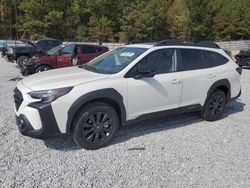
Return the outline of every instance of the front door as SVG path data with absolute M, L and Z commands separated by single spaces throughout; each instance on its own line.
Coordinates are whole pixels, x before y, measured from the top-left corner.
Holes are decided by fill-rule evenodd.
M 67 46 L 60 51 L 58 56 L 57 59 L 57 68 L 68 67 L 72 66 L 72 54 L 73 54 L 75 50 L 75 45 L 73 44 L 71 44 Z
M 182 79 L 181 74 L 177 72 L 177 54 L 175 49 L 165 49 L 159 50 L 153 52 L 148 55 L 138 63 L 129 71 L 127 75 L 128 95 L 128 119 L 134 119 L 142 115 L 157 112 L 178 108 L 180 100 L 182 85 Z M 139 79 L 135 76 L 144 71 L 151 71 L 156 75 L 153 77 L 148 77 L 146 76 Z

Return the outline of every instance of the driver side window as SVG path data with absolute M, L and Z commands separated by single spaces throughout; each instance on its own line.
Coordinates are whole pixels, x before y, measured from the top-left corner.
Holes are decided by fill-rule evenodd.
M 164 49 L 162 50 L 158 50 L 153 52 L 149 54 L 145 57 L 130 70 L 128 74 L 130 76 L 138 74 L 140 71 L 144 71 L 146 70 L 154 72 L 156 74 L 160 74 L 169 73 L 177 71 L 177 59 L 176 50 L 174 49 Z
M 61 54 L 65 55 L 66 54 L 73 54 L 73 53 L 75 49 L 75 45 L 73 44 L 66 46 L 61 52 Z

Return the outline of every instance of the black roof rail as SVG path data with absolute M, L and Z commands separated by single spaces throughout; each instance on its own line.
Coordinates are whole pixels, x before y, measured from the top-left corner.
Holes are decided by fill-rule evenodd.
M 154 46 L 188 46 L 201 47 L 212 48 L 216 48 L 216 49 L 220 48 L 217 44 L 211 41 L 206 41 L 192 42 L 188 42 L 183 40 L 175 39 L 166 39 L 168 40 L 163 40 L 155 44 Z

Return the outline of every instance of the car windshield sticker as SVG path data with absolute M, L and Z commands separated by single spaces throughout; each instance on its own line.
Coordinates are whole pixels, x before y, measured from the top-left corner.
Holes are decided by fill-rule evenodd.
M 123 57 L 131 57 L 135 55 L 134 53 L 130 52 L 123 52 L 125 53 L 121 53 L 120 56 Z

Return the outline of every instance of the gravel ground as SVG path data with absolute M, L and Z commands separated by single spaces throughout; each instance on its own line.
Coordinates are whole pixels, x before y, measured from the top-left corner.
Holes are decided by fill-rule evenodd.
M 43 141 L 21 136 L 14 121 L 12 92 L 17 82 L 9 80 L 20 76 L 15 65 L 0 59 L 0 148 L 0 187 L 103 187 L 219 187 L 250 187 L 250 94 L 250 70 L 244 70 L 242 78 L 243 93 L 240 99 L 228 105 L 226 113 L 222 120 L 213 123 L 203 122 L 196 113 L 187 114 L 147 121 L 123 128 L 113 144 L 105 148 L 95 151 L 87 151 L 76 146 L 70 138 Z

